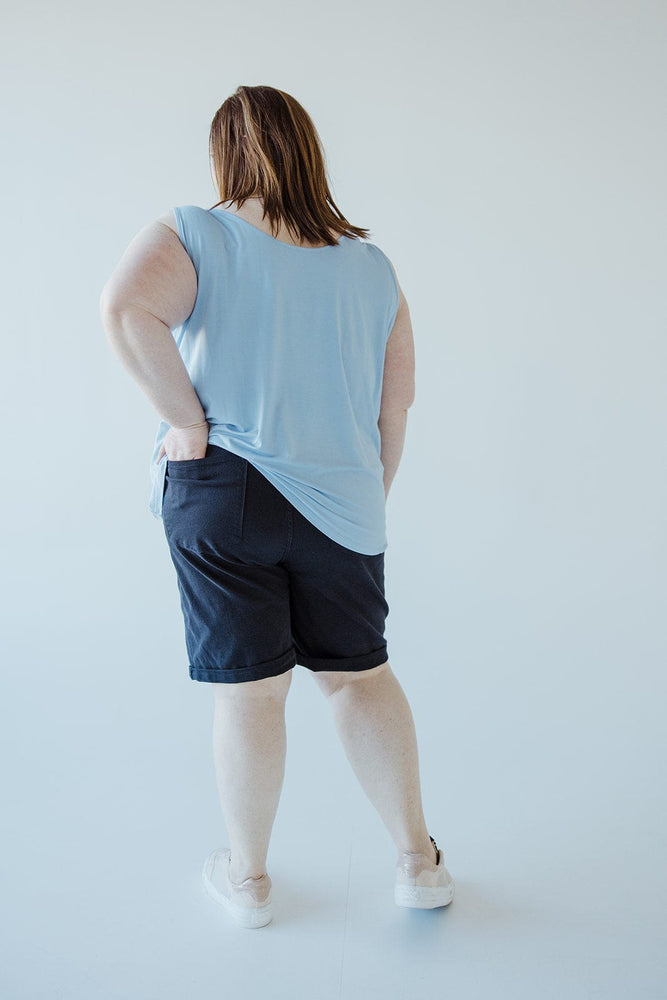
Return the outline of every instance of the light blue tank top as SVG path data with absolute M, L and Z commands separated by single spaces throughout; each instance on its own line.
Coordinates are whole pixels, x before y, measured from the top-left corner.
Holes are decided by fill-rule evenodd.
M 337 245 L 314 248 L 297 247 L 281 242 L 227 210 L 186 205 L 174 208 L 179 235 L 198 275 L 197 299 L 190 317 L 172 333 L 210 425 L 209 441 L 245 458 L 308 520 L 337 543 L 364 554 L 378 554 L 387 548 L 384 487 L 378 424 L 386 343 L 398 310 L 398 288 L 391 265 L 381 249 L 371 242 L 342 236 Z M 155 462 L 169 425 L 161 420 L 152 450 L 150 511 L 160 519 L 167 457 Z

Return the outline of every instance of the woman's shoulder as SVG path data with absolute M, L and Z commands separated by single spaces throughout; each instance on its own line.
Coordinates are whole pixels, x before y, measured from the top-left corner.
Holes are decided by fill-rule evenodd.
M 192 204 L 173 206 L 170 210 L 158 217 L 155 221 L 167 226 L 171 229 L 178 235 L 179 229 L 177 215 L 186 220 L 192 223 L 195 219 L 199 220 L 212 219 L 211 215 L 209 210 L 200 206 Z
M 159 217 L 155 221 L 169 227 L 178 234 L 178 227 L 175 215 L 173 209 L 171 209 Z

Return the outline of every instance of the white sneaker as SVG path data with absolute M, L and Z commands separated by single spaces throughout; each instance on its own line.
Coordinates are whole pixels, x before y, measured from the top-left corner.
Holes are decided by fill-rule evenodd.
M 229 873 L 231 853 L 229 848 L 213 850 L 205 862 L 202 873 L 204 888 L 209 896 L 226 908 L 235 921 L 243 927 L 256 928 L 267 924 L 272 920 L 271 881 L 267 872 L 258 879 L 251 876 L 240 883 L 232 883 Z
M 437 855 L 437 863 L 430 857 L 422 853 L 400 852 L 396 867 L 395 902 L 400 906 L 425 909 L 446 906 L 453 900 L 455 884 L 444 864 L 444 858 L 434 839 L 430 838 Z

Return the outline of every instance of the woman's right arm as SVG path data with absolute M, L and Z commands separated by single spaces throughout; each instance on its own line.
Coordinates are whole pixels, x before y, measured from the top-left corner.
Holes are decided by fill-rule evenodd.
M 402 455 L 407 425 L 407 410 L 414 401 L 415 391 L 415 358 L 413 334 L 408 304 L 399 284 L 399 304 L 394 324 L 386 344 L 380 412 L 378 422 L 381 439 L 381 459 L 384 469 L 384 486 L 386 499 Z

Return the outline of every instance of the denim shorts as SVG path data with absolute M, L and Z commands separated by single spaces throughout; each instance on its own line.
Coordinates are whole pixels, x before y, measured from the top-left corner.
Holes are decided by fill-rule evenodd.
M 297 510 L 247 459 L 209 442 L 205 458 L 167 462 L 162 501 L 162 521 L 178 583 L 191 679 L 200 681 L 230 683 L 257 680 L 278 675 L 298 664 L 311 670 L 360 671 L 380 665 L 388 659 L 384 623 L 389 611 L 384 592 L 384 552 L 373 555 L 358 553 L 329 538 Z

